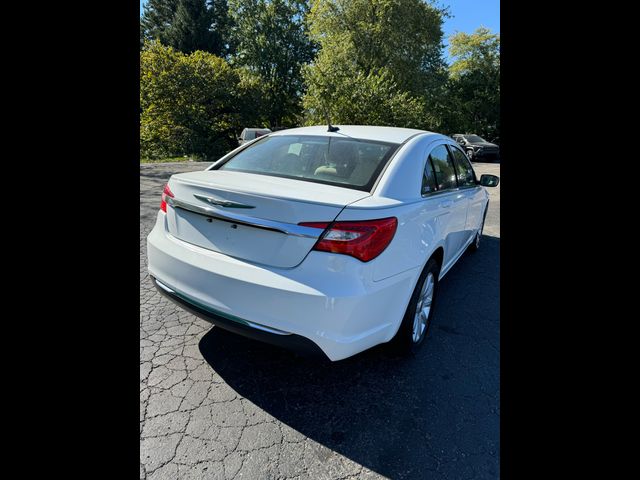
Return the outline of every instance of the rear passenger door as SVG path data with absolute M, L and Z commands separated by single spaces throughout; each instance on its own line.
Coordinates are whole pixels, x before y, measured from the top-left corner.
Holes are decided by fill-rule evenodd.
M 451 155 L 445 144 L 441 144 L 434 147 L 428 157 L 427 168 L 431 167 L 433 175 L 435 190 L 431 191 L 432 202 L 437 212 L 441 232 L 444 237 L 444 254 L 443 269 L 448 267 L 448 263 L 455 258 L 462 247 L 465 240 L 465 231 L 468 200 L 464 193 L 460 192 L 454 163 Z
M 465 197 L 468 203 L 467 214 L 463 244 L 473 236 L 481 224 L 487 201 L 486 195 L 483 189 L 477 183 L 475 173 L 468 159 L 458 147 L 450 144 L 448 147 L 453 157 L 456 169 L 459 190 Z

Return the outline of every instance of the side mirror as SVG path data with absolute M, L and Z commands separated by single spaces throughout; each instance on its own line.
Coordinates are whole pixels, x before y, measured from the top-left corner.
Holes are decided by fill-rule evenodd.
M 494 175 L 488 174 L 482 174 L 479 182 L 481 186 L 488 187 L 495 187 L 498 185 L 499 181 L 499 177 Z

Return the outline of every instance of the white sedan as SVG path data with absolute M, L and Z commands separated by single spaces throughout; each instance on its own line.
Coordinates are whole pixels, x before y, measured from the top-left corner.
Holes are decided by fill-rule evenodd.
M 468 159 L 453 139 L 440 134 L 414 129 L 362 126 L 315 126 L 273 132 L 240 147 L 215 162 L 208 170 L 173 175 L 165 187 L 155 227 L 148 237 L 148 270 L 159 290 L 182 307 L 223 328 L 253 338 L 307 352 L 320 352 L 333 361 L 342 359 L 389 340 L 406 353 L 424 342 L 432 319 L 438 284 L 466 249 L 478 249 L 489 199 L 484 186 L 497 186 L 499 177 L 485 174 L 478 180 Z

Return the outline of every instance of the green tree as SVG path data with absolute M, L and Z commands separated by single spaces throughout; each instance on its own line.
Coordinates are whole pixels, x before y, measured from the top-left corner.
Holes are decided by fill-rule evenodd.
M 447 77 L 442 55 L 442 22 L 447 12 L 421 0 L 314 0 L 308 18 L 311 37 L 321 46 L 317 58 L 304 72 L 308 87 L 304 100 L 308 123 L 325 122 L 325 115 L 329 115 L 334 123 L 360 123 L 431 128 L 439 122 L 435 113 L 433 92 L 442 86 Z
M 210 52 L 223 57 L 227 56 L 232 48 L 230 37 L 232 25 L 228 10 L 227 0 L 149 0 L 145 6 L 141 22 L 141 44 L 146 40 L 156 40 L 181 52 L 190 53 L 199 50 Z
M 306 123 L 310 125 L 322 123 L 400 126 L 410 128 L 422 128 L 425 122 L 424 114 L 425 106 L 422 97 L 413 96 L 408 92 L 400 90 L 388 70 L 384 69 L 366 74 L 362 71 L 339 65 L 327 65 L 327 70 L 321 71 L 317 65 L 310 68 L 308 93 L 304 98 L 304 106 L 306 110 Z M 330 82 L 323 81 L 331 78 Z
M 230 11 L 235 25 L 233 38 L 235 43 L 236 53 L 233 60 L 234 64 L 246 68 L 249 74 L 257 79 L 261 89 L 264 118 L 270 127 L 289 126 L 297 125 L 301 109 L 301 96 L 304 90 L 301 67 L 313 59 L 313 46 L 306 34 L 305 16 L 308 8 L 307 0 L 230 0 Z
M 166 36 L 173 23 L 173 19 L 179 2 L 179 0 L 148 0 L 143 9 L 143 14 L 140 20 L 141 30 L 141 37 L 145 40 L 157 40 L 166 45 L 168 41 Z
M 256 96 L 253 85 L 247 81 L 223 59 L 207 52 L 198 51 L 188 55 L 156 42 L 146 43 L 141 53 L 140 86 L 141 123 L 140 128 L 141 156 L 151 158 L 191 155 L 206 159 L 215 159 L 237 146 L 236 136 L 250 118 L 256 106 L 250 103 Z
M 234 26 L 233 20 L 230 14 L 227 0 L 208 0 L 207 4 L 210 10 L 210 14 L 212 22 L 211 26 L 213 33 L 213 44 L 212 53 L 223 57 L 227 57 L 235 52 L 235 47 L 233 41 L 232 34 Z
M 190 53 L 199 50 L 210 52 L 214 52 L 214 36 L 211 29 L 212 21 L 211 13 L 206 5 L 205 0 L 179 0 L 173 19 L 171 26 L 166 33 L 166 40 L 168 45 L 184 53 Z
M 458 33 L 450 37 L 449 53 L 454 60 L 450 68 L 450 78 L 448 86 L 451 105 L 449 109 L 451 116 L 448 120 L 451 127 L 452 133 L 475 133 L 488 139 L 499 141 L 500 135 L 500 38 L 499 34 L 493 34 L 488 28 L 480 27 L 472 34 Z

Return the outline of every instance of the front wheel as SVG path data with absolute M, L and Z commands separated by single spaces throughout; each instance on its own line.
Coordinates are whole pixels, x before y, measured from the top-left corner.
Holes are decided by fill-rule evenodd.
M 419 346 L 423 343 L 428 333 L 433 315 L 434 302 L 438 287 L 438 283 L 439 267 L 435 259 L 430 259 L 422 273 L 417 283 L 399 329 L 392 343 L 400 353 L 408 353 L 416 351 Z

